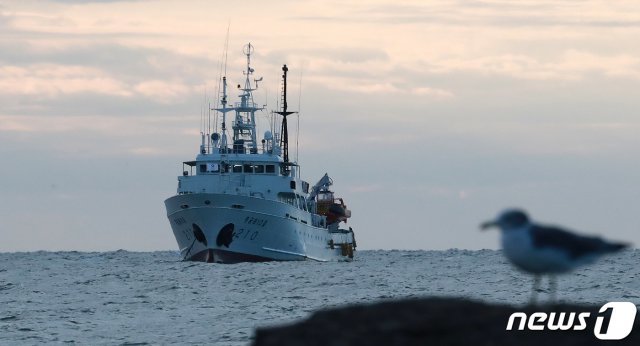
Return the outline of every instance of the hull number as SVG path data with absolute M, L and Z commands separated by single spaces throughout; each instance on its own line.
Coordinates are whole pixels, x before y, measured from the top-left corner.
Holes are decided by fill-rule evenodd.
M 257 231 L 251 231 L 250 229 L 240 228 L 233 234 L 234 239 L 245 239 L 254 240 L 259 236 L 259 232 Z

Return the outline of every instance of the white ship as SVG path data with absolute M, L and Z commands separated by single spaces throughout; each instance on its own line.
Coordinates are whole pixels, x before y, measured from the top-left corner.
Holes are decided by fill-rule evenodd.
M 254 70 L 251 66 L 252 44 L 247 44 L 244 49 L 247 61 L 244 86 L 238 85 L 239 101 L 232 105 L 227 102 L 227 86 L 226 75 L 222 78 L 220 106 L 211 110 L 219 112 L 220 126 L 201 132 L 202 140 L 196 160 L 183 162 L 183 175 L 178 177 L 177 194 L 165 200 L 167 215 L 184 260 L 226 263 L 254 261 L 282 261 L 307 260 L 326 261 L 340 259 L 352 259 L 356 245 L 353 229 L 340 227 L 352 215 L 341 198 L 335 198 L 330 188 L 332 181 L 326 173 L 313 187 L 300 178 L 298 163 L 289 161 L 287 116 L 294 113 L 287 110 L 287 65 L 283 66 L 281 110 L 272 113 L 271 129 L 264 132 L 264 137 L 258 140 L 256 129 L 256 113 L 265 109 L 254 102 L 253 94 L 262 78 L 252 80 Z M 235 115 L 231 124 L 231 132 L 227 127 L 227 112 Z

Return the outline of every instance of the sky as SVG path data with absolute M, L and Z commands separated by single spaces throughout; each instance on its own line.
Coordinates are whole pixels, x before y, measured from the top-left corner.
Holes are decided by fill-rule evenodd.
M 255 97 L 275 110 L 282 64 L 289 65 L 290 93 L 289 109 L 300 109 L 298 158 L 303 178 L 313 184 L 327 171 L 353 214 L 348 224 L 356 231 L 359 249 L 498 249 L 498 232 L 480 232 L 477 226 L 507 207 L 524 207 L 535 220 L 640 245 L 640 4 L 636 1 L 555 0 L 515 1 L 376 0 L 304 1 L 218 1 L 0 0 L 0 252 L 48 250 L 105 251 L 121 249 L 136 251 L 177 250 L 162 201 L 175 194 L 183 161 L 192 160 L 198 152 L 201 111 L 215 95 L 226 38 L 229 31 L 227 74 L 232 85 L 243 81 L 243 46 L 250 41 L 254 46 L 253 67 L 264 80 Z

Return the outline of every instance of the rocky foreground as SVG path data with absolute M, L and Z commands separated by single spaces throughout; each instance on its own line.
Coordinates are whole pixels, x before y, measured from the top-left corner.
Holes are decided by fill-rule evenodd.
M 596 318 L 603 315 L 603 328 L 599 333 L 605 333 L 610 318 L 606 313 L 597 313 L 601 306 L 585 306 L 564 304 L 541 306 L 516 307 L 508 305 L 492 304 L 455 298 L 423 298 L 380 302 L 367 305 L 357 305 L 315 312 L 307 319 L 291 325 L 258 329 L 255 334 L 254 345 L 265 346 L 304 345 L 440 345 L 536 345 L 534 346 L 607 344 L 614 345 L 640 345 L 640 316 L 636 317 L 634 327 L 630 335 L 620 341 L 600 341 L 594 334 Z M 519 321 L 513 325 L 513 330 L 506 330 L 510 315 L 518 311 L 526 313 L 527 317 L 536 312 L 555 312 L 557 317 L 561 311 L 566 313 L 565 324 L 571 312 L 576 312 L 573 326 L 579 326 L 578 313 L 589 311 L 590 315 L 585 320 L 587 325 L 584 330 L 549 330 L 547 324 L 548 320 L 534 325 L 544 325 L 544 331 L 518 330 Z

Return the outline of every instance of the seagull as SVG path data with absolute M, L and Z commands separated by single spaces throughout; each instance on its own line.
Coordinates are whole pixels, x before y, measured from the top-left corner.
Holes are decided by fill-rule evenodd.
M 526 213 L 519 209 L 508 209 L 499 214 L 495 220 L 486 222 L 481 225 L 482 230 L 494 227 L 501 229 L 501 239 L 503 251 L 508 260 L 518 268 L 534 275 L 533 290 L 530 304 L 535 304 L 541 275 L 550 274 L 550 290 L 554 299 L 557 286 L 555 275 L 568 272 L 576 268 L 593 262 L 602 255 L 619 251 L 630 245 L 626 243 L 606 241 L 599 237 L 583 236 L 555 226 L 540 225 L 530 221 Z

